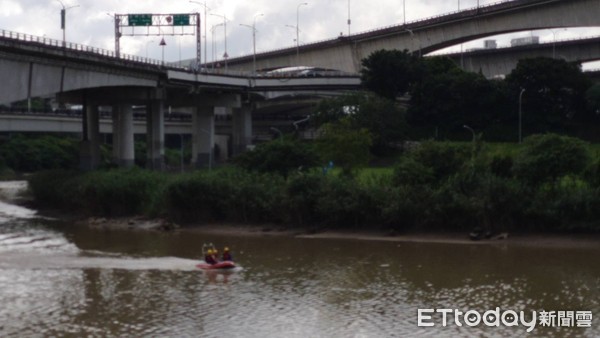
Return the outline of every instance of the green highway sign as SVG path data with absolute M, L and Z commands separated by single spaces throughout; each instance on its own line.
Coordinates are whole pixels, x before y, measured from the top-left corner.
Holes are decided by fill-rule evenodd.
M 175 14 L 177 15 L 173 15 L 173 25 L 176 26 L 189 26 L 190 24 L 190 16 L 186 14 Z
M 131 26 L 151 26 L 152 24 L 152 15 L 150 14 L 132 14 L 128 15 L 128 25 Z

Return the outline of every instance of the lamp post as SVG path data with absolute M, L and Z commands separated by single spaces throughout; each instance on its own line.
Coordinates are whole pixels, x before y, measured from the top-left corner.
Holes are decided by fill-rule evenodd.
M 299 57 L 299 35 L 300 31 L 299 26 L 299 10 L 301 6 L 305 6 L 309 4 L 305 2 L 303 3 L 298 4 L 297 9 L 297 13 L 296 32 L 296 38 L 297 56 L 297 65 L 300 66 Z
M 155 42 L 155 40 L 149 40 L 151 41 L 147 41 L 146 44 L 146 52 L 145 55 L 147 60 L 148 58 L 148 45 L 151 43 Z
M 225 15 L 223 15 L 211 13 L 210 15 L 211 15 L 223 18 L 224 34 L 224 52 L 223 56 L 225 64 L 225 69 L 227 72 L 228 67 L 227 58 L 228 60 L 227 45 L 227 27 L 226 25 L 227 19 Z
M 60 0 L 55 0 L 60 3 L 62 7 L 61 12 L 61 28 L 63 32 L 63 47 L 66 47 L 66 12 L 67 10 L 72 8 L 79 7 L 79 5 L 69 6 L 71 7 L 65 7 L 64 3 Z
M 207 55 L 207 14 L 210 9 L 206 4 L 206 1 L 203 3 L 196 1 L 190 1 L 188 2 L 198 4 L 204 7 L 204 32 L 205 36 L 204 43 L 204 62 L 206 63 L 208 62 Z
M 553 59 L 556 59 L 556 35 L 558 32 L 552 29 L 549 29 L 553 35 Z
M 476 139 L 476 135 L 474 129 L 467 125 L 463 125 L 463 129 L 464 128 L 468 130 L 472 133 L 472 142 L 474 143 Z
M 256 75 L 256 31 L 257 33 L 256 26 L 256 18 L 259 16 L 264 16 L 263 12 L 258 14 L 255 14 L 253 20 L 253 24 L 252 26 L 244 24 L 240 24 L 241 26 L 250 27 L 248 28 L 252 29 L 253 43 L 253 75 Z
M 350 36 L 351 32 L 351 2 L 352 1 L 348 0 L 348 18 L 347 22 L 348 26 L 348 36 Z
M 523 95 L 526 91 L 526 89 L 522 88 L 519 95 L 519 119 L 518 132 L 518 136 L 519 144 L 523 143 L 522 142 L 522 99 Z
M 223 22 L 219 24 L 214 25 L 211 27 L 212 39 L 212 46 L 211 44 L 212 54 L 211 58 L 212 64 L 212 68 L 214 71 L 216 56 L 216 42 L 215 35 L 217 26 L 218 27 L 223 26 Z
M 406 0 L 403 0 L 403 24 L 406 25 Z

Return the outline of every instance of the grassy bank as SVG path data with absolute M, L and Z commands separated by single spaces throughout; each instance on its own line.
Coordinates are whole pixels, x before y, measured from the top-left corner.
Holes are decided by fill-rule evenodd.
M 176 175 L 140 170 L 116 170 L 81 173 L 66 171 L 41 172 L 30 178 L 30 187 L 39 204 L 68 211 L 74 210 L 86 215 L 114 216 L 143 215 L 167 218 L 177 222 L 196 224 L 219 222 L 229 222 L 255 224 L 274 223 L 289 226 L 364 229 L 468 231 L 477 226 L 490 231 L 600 231 L 600 159 L 591 146 L 578 140 L 554 135 L 529 138 L 522 147 L 465 143 L 425 142 L 413 151 L 403 154 L 393 168 L 370 168 L 357 171 L 352 177 L 331 172 L 325 175 L 319 168 L 287 175 L 247 171 L 234 167 Z

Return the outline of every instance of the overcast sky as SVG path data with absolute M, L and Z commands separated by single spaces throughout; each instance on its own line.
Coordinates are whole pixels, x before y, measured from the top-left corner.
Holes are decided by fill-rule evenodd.
M 391 25 L 402 23 L 405 17 L 408 22 L 457 11 L 459 4 L 462 9 L 476 7 L 478 0 L 405 0 L 406 13 L 403 12 L 403 0 L 207 0 L 206 4 L 214 15 L 208 15 L 208 58 L 210 62 L 212 40 L 211 27 L 223 22 L 222 14 L 227 17 L 227 40 L 229 57 L 233 57 L 252 53 L 252 30 L 239 24 L 251 25 L 256 14 L 257 52 L 295 45 L 296 30 L 285 25 L 295 26 L 299 13 L 300 42 L 304 43 L 337 37 L 340 33 L 347 34 L 348 6 L 350 2 L 351 32 L 356 33 Z M 66 7 L 77 6 L 67 10 L 67 27 L 67 41 L 114 50 L 114 20 L 106 13 L 115 14 L 145 13 L 164 14 L 200 12 L 204 21 L 204 6 L 184 0 L 0 0 L 0 29 L 57 39 L 62 39 L 60 20 L 61 1 Z M 120 52 L 161 59 L 160 36 L 141 37 L 122 37 Z M 166 46 L 164 50 L 166 62 L 193 58 L 195 51 L 195 36 L 165 36 Z M 596 29 L 580 30 L 560 30 L 535 32 L 544 41 L 553 41 L 555 34 L 558 39 L 562 39 L 600 34 Z M 224 30 L 221 26 L 215 28 L 216 55 L 222 56 L 224 51 Z M 491 4 L 499 0 L 479 0 L 480 5 Z M 510 37 L 499 38 L 500 45 L 508 43 Z M 479 46 L 480 42 L 474 42 L 464 48 Z M 516 36 L 526 36 L 532 33 L 523 32 Z M 305 1 L 309 4 L 300 6 Z

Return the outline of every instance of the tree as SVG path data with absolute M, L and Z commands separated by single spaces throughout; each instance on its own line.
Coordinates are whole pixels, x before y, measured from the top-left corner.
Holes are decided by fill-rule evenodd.
M 367 93 L 357 93 L 349 95 L 326 100 L 322 101 L 319 105 L 317 111 L 313 116 L 312 121 L 318 127 L 327 123 L 336 122 L 342 119 L 346 119 L 350 126 L 358 130 L 362 128 L 369 130 L 372 139 L 372 145 L 371 150 L 376 154 L 382 152 L 392 143 L 404 141 L 406 137 L 407 128 L 404 110 L 397 104 L 391 100 Z
M 457 66 L 453 61 L 445 57 L 432 57 L 423 61 L 423 77 L 417 81 L 411 88 L 411 105 L 408 111 L 408 120 L 413 124 L 423 126 L 433 126 L 442 127 L 448 130 L 462 130 L 462 126 L 466 124 L 478 130 L 488 127 L 492 121 L 497 121 L 502 107 L 507 106 L 502 101 L 502 96 L 498 94 L 499 85 L 494 82 L 487 80 L 483 75 L 464 71 Z
M 522 116 L 524 123 L 534 128 L 538 131 L 559 130 L 563 129 L 565 122 L 584 117 L 585 107 L 585 93 L 590 85 L 590 81 L 581 70 L 580 64 L 567 62 L 561 59 L 538 57 L 539 58 L 524 59 L 519 61 L 516 68 L 507 76 L 506 81 L 510 85 L 513 97 L 517 98 L 521 90 L 526 89 L 523 104 L 523 111 L 528 112 Z
M 312 148 L 298 140 L 285 137 L 270 142 L 259 145 L 252 151 L 248 151 L 236 157 L 233 161 L 239 166 L 248 170 L 262 172 L 277 173 L 285 177 L 289 176 L 289 173 L 302 167 L 307 168 L 317 165 L 317 155 Z
M 368 89 L 383 97 L 393 100 L 397 97 L 405 94 L 408 90 L 410 85 L 415 79 L 419 77 L 420 67 L 419 57 L 411 54 L 406 50 L 402 51 L 396 50 L 380 50 L 373 53 L 367 58 L 362 61 L 361 77 L 363 85 Z
M 597 83 L 590 87 L 586 92 L 585 96 L 588 109 L 588 112 L 592 114 L 592 116 L 596 116 L 600 115 L 600 84 Z
M 516 159 L 514 165 L 515 174 L 519 179 L 532 185 L 537 185 L 546 182 L 556 182 L 558 178 L 570 174 L 577 175 L 581 174 L 590 163 L 591 159 L 586 143 L 578 139 L 554 134 L 547 134 L 545 135 L 535 135 L 527 138 L 524 143 L 524 147 L 519 155 Z
M 353 169 L 365 166 L 368 164 L 370 157 L 370 147 L 372 143 L 372 138 L 370 133 L 366 128 L 356 129 L 349 118 L 343 118 L 338 121 L 325 124 L 321 128 L 321 135 L 317 140 L 317 150 L 321 156 L 321 159 L 326 162 L 333 161 L 335 165 L 341 167 L 344 174 L 349 175 Z

